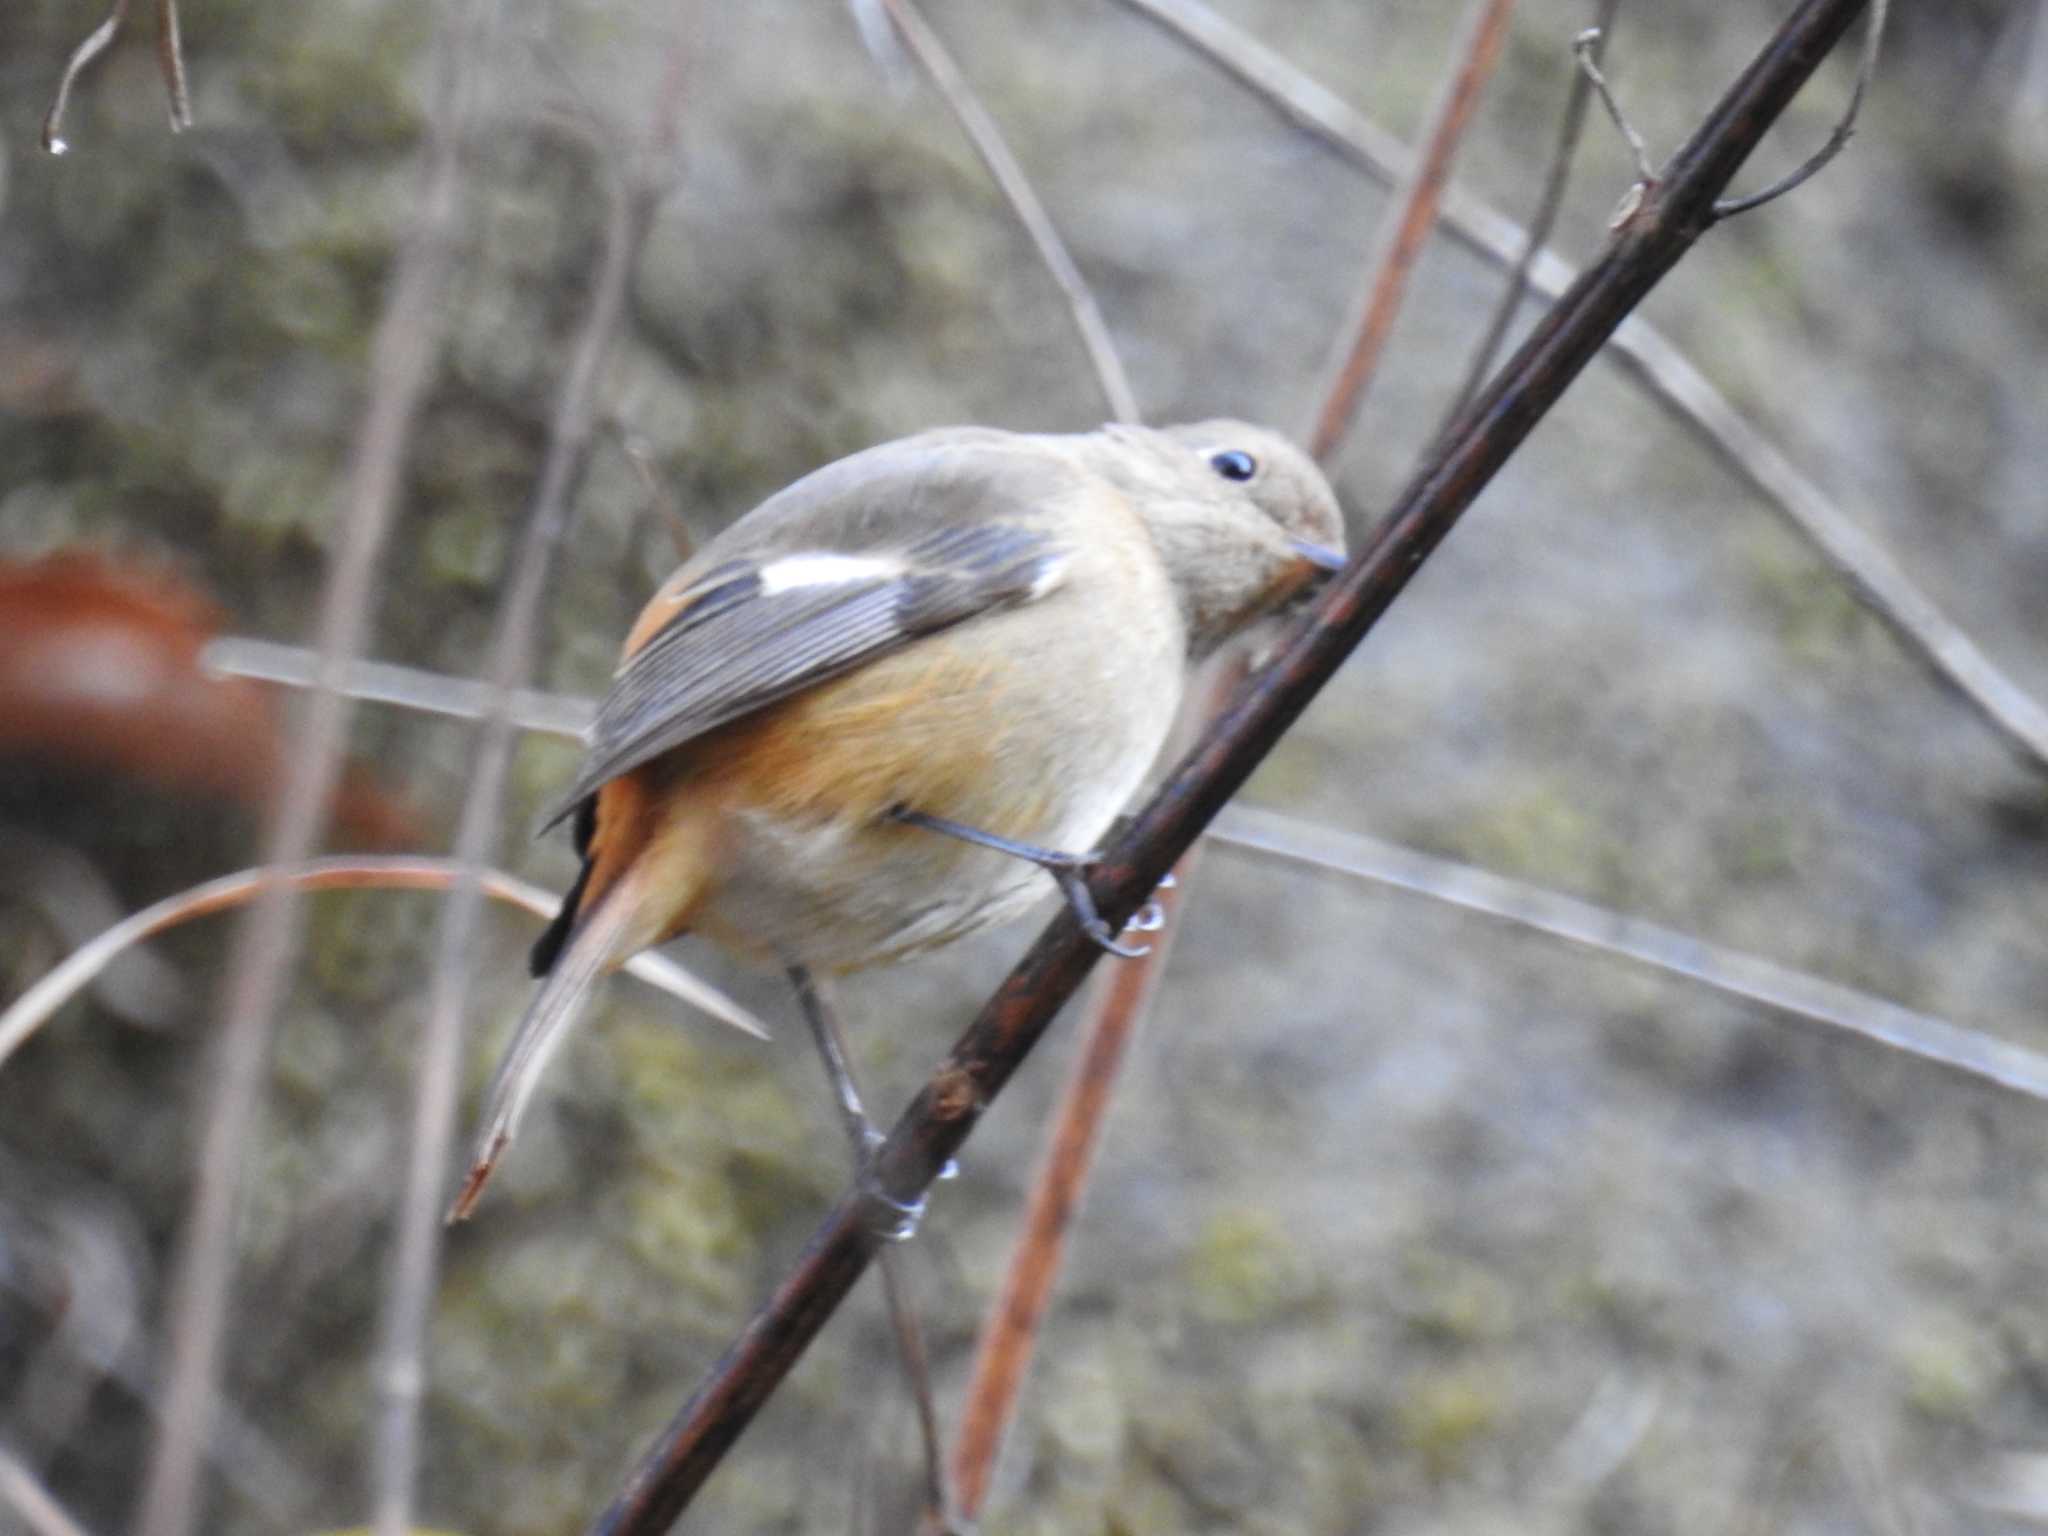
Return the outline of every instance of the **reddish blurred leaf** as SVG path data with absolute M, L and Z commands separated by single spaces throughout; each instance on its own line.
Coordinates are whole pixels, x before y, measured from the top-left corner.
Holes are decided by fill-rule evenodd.
M 261 684 L 209 675 L 200 665 L 200 649 L 219 630 L 222 614 L 204 595 L 168 572 L 124 567 L 99 554 L 67 553 L 31 562 L 0 563 L 0 756 L 28 758 L 71 769 L 116 773 L 170 792 L 261 805 L 274 790 L 282 766 L 283 738 L 276 700 Z M 333 809 L 347 837 L 375 847 L 398 847 L 416 841 L 417 826 L 409 811 L 357 769 L 346 776 Z

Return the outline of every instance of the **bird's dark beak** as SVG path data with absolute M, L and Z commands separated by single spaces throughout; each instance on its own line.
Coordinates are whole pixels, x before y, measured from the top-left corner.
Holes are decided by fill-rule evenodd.
M 1324 575 L 1340 572 L 1347 563 L 1346 556 L 1342 553 L 1300 538 L 1289 536 L 1289 542 L 1293 549 Z

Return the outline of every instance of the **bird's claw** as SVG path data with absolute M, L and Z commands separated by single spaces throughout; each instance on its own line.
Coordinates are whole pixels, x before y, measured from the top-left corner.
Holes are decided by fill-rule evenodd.
M 1083 931 L 1097 946 L 1110 953 L 1125 959 L 1137 959 L 1150 953 L 1149 946 L 1123 944 L 1100 916 L 1088 887 L 1078 868 L 1059 871 L 1058 876 L 1062 890 Z

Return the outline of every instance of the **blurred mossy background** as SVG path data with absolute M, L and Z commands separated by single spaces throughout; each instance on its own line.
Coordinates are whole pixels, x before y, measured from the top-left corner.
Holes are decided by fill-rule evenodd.
M 1408 897 L 1216 850 L 1204 861 L 1156 1014 L 1140 1043 L 986 1532 L 1976 1531 L 1985 1456 L 2048 1444 L 2048 1108 L 1757 1009 Z M 1249 790 L 1258 804 L 1460 857 L 2048 1048 L 2048 784 L 1930 677 L 1759 502 L 1614 372 L 1596 365 L 1512 464 Z M 1075 430 L 1105 414 L 1054 289 L 931 92 L 892 89 L 833 0 L 505 2 L 472 67 L 484 82 L 445 330 L 372 620 L 375 656 L 475 675 L 604 233 L 606 166 L 643 137 L 672 51 L 688 61 L 675 182 L 640 260 L 540 645 L 542 685 L 592 693 L 674 546 L 627 447 L 634 444 L 699 537 L 822 460 L 942 421 Z M 435 11 L 390 0 L 187 0 L 183 17 L 198 127 L 169 135 L 144 14 L 80 84 L 57 160 L 35 138 L 63 59 L 99 16 L 85 0 L 0 6 L 0 559 L 97 549 L 207 592 L 237 633 L 305 640 L 366 395 L 367 342 L 415 195 Z M 1885 69 L 1852 148 L 1796 196 L 1714 233 L 1647 310 L 2037 698 L 2048 688 L 2048 20 L 2031 0 L 1899 7 Z M 781 984 L 686 942 L 682 952 L 783 1027 L 766 1048 L 719 1031 L 623 979 L 559 1063 L 491 1202 L 450 1244 L 433 1340 L 422 1519 L 461 1532 L 576 1530 L 775 1278 L 846 1173 L 838 1127 Z M 1387 198 L 1231 83 L 1117 4 L 929 2 L 1094 282 L 1148 416 L 1305 419 Z M 435 907 L 428 896 L 317 897 L 250 1177 L 212 1530 L 305 1531 L 359 1522 L 372 1341 Z M 198 1131 L 196 1066 L 229 929 L 213 921 L 155 945 L 197 1002 L 154 1033 L 81 1000 L 0 1074 L 0 1433 L 96 1531 L 126 1521 L 146 1443 L 153 1322 Z M 915 1493 L 910 1423 L 874 1288 L 864 1287 L 738 1449 L 683 1528 L 743 1532 L 897 1529 Z M 82 856 L 131 909 L 256 856 L 253 811 L 0 744 L 0 823 L 38 839 L 0 888 L 0 982 L 13 993 L 61 952 L 37 896 L 54 847 Z M 1006 1250 L 1068 1036 L 1060 1031 L 992 1114 L 906 1256 L 919 1273 L 949 1407 Z M 1339 470 L 1357 532 L 1371 524 L 1443 413 L 1500 277 L 1439 241 Z M 1435 0 L 1225 0 L 1223 10 L 1392 130 L 1414 135 L 1464 7 Z M 1777 0 L 1625 7 L 1609 69 L 1656 154 L 1677 143 L 1790 6 Z M 1026 940 L 1027 927 L 841 990 L 882 1110 L 891 1113 Z M 1529 0 L 1458 177 L 1517 217 L 1532 205 L 1588 4 Z M 470 729 L 364 706 L 351 751 L 443 848 L 468 782 Z M 523 835 L 575 755 L 536 738 L 518 756 L 501 857 L 559 889 L 569 852 Z M 522 998 L 526 921 L 494 914 L 473 1011 L 472 1085 Z M 1595 121 L 1555 243 L 1587 256 L 1630 175 L 1624 149 Z M 1744 182 L 1787 168 L 1824 135 L 1848 89 L 1844 59 L 1801 97 Z

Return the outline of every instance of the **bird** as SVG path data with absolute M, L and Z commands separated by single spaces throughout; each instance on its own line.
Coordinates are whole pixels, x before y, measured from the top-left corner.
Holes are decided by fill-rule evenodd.
M 1337 498 L 1314 460 L 1277 432 L 1232 419 L 1158 428 L 1116 423 L 1082 434 L 1031 434 L 986 427 L 944 427 L 868 448 L 809 473 L 732 523 L 661 584 L 629 630 L 580 770 L 542 825 L 571 821 L 582 868 L 530 957 L 538 987 L 502 1055 L 451 1221 L 467 1218 L 510 1141 L 549 1058 L 580 1017 L 595 983 L 640 950 L 694 932 L 744 956 L 832 975 L 911 958 L 1017 915 L 1046 894 L 1048 873 L 1098 944 L 1128 954 L 1094 912 L 1083 876 L 1091 851 L 1136 793 L 1167 739 L 1193 670 L 1227 642 L 1300 601 L 1344 561 L 1344 524 Z

